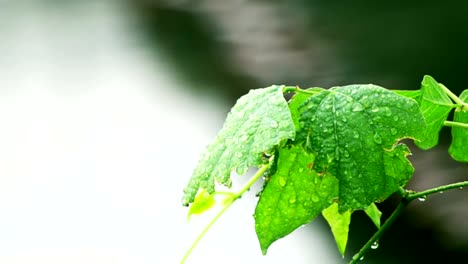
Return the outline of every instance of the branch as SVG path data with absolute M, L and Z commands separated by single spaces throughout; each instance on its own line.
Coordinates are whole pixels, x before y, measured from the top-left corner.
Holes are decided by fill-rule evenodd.
M 357 254 L 355 254 L 349 264 L 353 264 L 356 263 L 361 260 L 366 253 L 372 246 L 375 242 L 377 242 L 384 233 L 395 221 L 401 214 L 404 210 L 408 204 L 406 200 L 404 198 L 392 214 L 385 222 L 382 226 L 368 241 L 361 249 Z
M 444 126 L 453 127 L 468 128 L 468 124 L 464 123 L 449 121 L 444 121 Z
M 414 193 L 409 193 L 405 196 L 409 203 L 410 202 L 415 199 L 420 198 L 424 198 L 432 194 L 440 193 L 447 190 L 456 189 L 460 189 L 464 187 L 468 186 L 468 181 L 462 181 L 464 182 L 459 182 L 451 184 L 441 186 L 423 191 Z

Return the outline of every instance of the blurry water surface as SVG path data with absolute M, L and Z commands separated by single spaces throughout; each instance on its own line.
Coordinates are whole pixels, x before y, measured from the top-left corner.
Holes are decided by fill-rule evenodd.
M 183 187 L 188 180 L 200 154 L 221 126 L 228 107 L 218 98 L 204 94 L 195 96 L 166 68 L 164 60 L 154 60 L 146 45 L 137 35 L 138 31 L 124 6 L 115 1 L 0 1 L 0 263 L 178 263 L 186 250 L 209 219 L 210 214 L 186 221 L 187 209 L 181 206 L 180 200 Z M 254 197 L 251 193 L 235 205 L 196 248 L 188 263 L 336 263 L 336 253 L 331 236 L 316 228 L 298 230 L 295 234 L 274 244 L 266 257 L 262 256 L 255 236 L 253 223 Z

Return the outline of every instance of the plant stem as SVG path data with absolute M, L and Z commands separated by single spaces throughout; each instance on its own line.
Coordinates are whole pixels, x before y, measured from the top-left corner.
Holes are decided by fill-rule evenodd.
M 409 203 L 418 198 L 422 197 L 426 197 L 432 194 L 440 193 L 447 190 L 458 189 L 465 187 L 468 187 L 468 181 L 465 181 L 441 186 L 433 188 L 423 191 L 414 193 L 414 192 L 402 189 L 400 189 L 399 194 L 402 195 L 402 199 L 398 206 L 389 218 L 385 222 L 382 226 L 367 242 L 360 250 L 357 254 L 354 255 L 352 259 L 349 263 L 352 264 L 356 263 L 362 259 L 362 258 L 371 247 L 374 242 L 378 241 L 383 234 L 394 222 L 401 214 Z
M 232 197 L 227 202 L 223 204 L 224 206 L 220 212 L 213 218 L 197 237 L 185 254 L 183 258 L 180 263 L 183 264 L 187 259 L 193 250 L 199 242 L 203 237 L 220 217 L 226 212 L 229 207 L 247 191 L 251 188 L 251 187 L 265 172 L 271 165 L 271 160 L 270 163 L 262 166 L 257 172 L 244 186 L 239 192 L 233 194 L 225 192 L 218 192 L 219 194 L 232 195 Z
M 468 124 L 458 122 L 448 121 L 444 121 L 444 126 L 453 127 L 468 128 Z
M 448 190 L 466 187 L 468 186 L 468 181 L 462 181 L 464 182 L 459 182 L 451 184 L 441 186 L 430 189 L 423 191 L 415 193 L 409 193 L 405 196 L 409 203 L 410 202 L 416 198 L 425 197 L 429 195 L 442 192 Z
M 361 259 L 371 247 L 374 242 L 378 241 L 383 234 L 394 222 L 401 214 L 404 210 L 408 203 L 403 199 L 395 210 L 392 214 L 385 222 L 381 227 L 368 241 L 361 249 L 358 253 L 354 255 L 352 259 L 349 263 L 352 264 L 356 263 L 361 260 Z
M 461 107 L 468 108 L 468 103 L 463 102 L 462 100 L 451 91 L 442 84 L 440 82 L 439 84 L 443 89 L 448 96 L 458 105 Z
M 316 89 L 311 89 L 313 88 L 307 89 L 302 89 L 297 86 L 285 86 L 283 89 L 283 93 L 287 93 L 291 92 L 298 93 L 308 94 L 312 95 L 317 93 L 319 91 Z

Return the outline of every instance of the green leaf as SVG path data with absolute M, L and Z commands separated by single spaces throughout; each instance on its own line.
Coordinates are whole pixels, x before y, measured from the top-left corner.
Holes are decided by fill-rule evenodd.
M 213 194 L 209 194 L 207 191 L 202 189 L 199 192 L 196 196 L 194 202 L 191 204 L 188 215 L 188 220 L 192 214 L 200 214 L 210 209 L 215 205 L 215 201 L 214 196 Z
M 430 149 L 438 144 L 439 133 L 451 110 L 454 106 L 452 101 L 441 86 L 430 76 L 426 75 L 423 79 L 421 89 L 420 107 L 427 125 L 424 136 L 420 141 L 415 141 L 416 145 L 422 149 Z
M 375 225 L 378 229 L 380 229 L 381 223 L 381 217 L 382 213 L 381 212 L 375 204 L 376 203 L 372 203 L 371 205 L 364 210 L 365 212 Z
M 452 129 L 452 142 L 449 149 L 449 152 L 453 159 L 462 162 L 468 162 L 468 128 L 464 128 L 453 126 Z M 468 109 L 465 107 L 458 107 L 455 111 L 454 117 L 454 121 L 466 124 L 468 124 Z M 464 101 L 468 103 L 468 89 L 462 92 L 459 98 Z
M 301 112 L 299 111 L 299 107 L 313 94 L 305 93 L 297 93 L 290 99 L 289 104 L 289 106 L 291 114 L 292 119 L 297 130 L 301 129 L 300 128 L 299 120 Z M 305 91 L 313 91 L 318 92 L 325 89 L 316 87 L 314 88 L 310 88 Z
M 263 160 L 263 153 L 270 153 L 274 147 L 284 140 L 294 138 L 295 130 L 288 106 L 283 96 L 282 87 L 278 86 L 253 90 L 239 99 L 228 115 L 223 127 L 214 141 L 203 154 L 187 186 L 184 190 L 183 204 L 187 206 L 194 200 L 195 195 L 200 188 L 207 190 L 211 195 L 215 190 L 215 182 L 230 187 L 231 183 L 230 173 L 235 170 L 240 175 L 245 173 L 250 166 L 260 166 L 268 161 Z
M 351 211 L 346 211 L 342 213 L 339 212 L 339 207 L 337 203 L 333 203 L 331 206 L 323 210 L 322 214 L 330 226 L 339 250 L 342 256 L 344 256 L 347 243 L 348 239 L 349 227 L 351 219 Z
M 398 94 L 399 95 L 414 99 L 414 100 L 418 101 L 420 100 L 421 90 L 391 90 L 394 92 Z
M 314 168 L 321 173 L 327 172 L 339 179 L 339 200 L 340 212 L 367 208 L 372 202 L 384 200 L 406 182 L 412 175 L 413 169 L 409 161 L 405 158 L 409 151 L 406 147 L 396 145 L 397 141 L 404 138 L 420 138 L 424 130 L 425 124 L 416 101 L 396 94 L 383 88 L 373 85 L 351 85 L 340 87 L 335 87 L 311 96 L 301 107 L 302 114 L 300 120 L 303 129 L 298 132 L 297 142 L 305 142 L 306 148 L 316 156 Z
M 314 155 L 307 153 L 301 146 L 293 146 L 290 149 L 286 148 L 279 149 L 278 168 L 276 173 L 272 175 L 261 195 L 254 214 L 255 220 L 255 228 L 263 254 L 266 254 L 268 247 L 275 241 L 287 235 L 299 227 L 310 222 L 324 209 L 328 207 L 338 195 L 338 188 L 337 179 L 328 174 L 319 174 L 311 169 L 314 161 Z

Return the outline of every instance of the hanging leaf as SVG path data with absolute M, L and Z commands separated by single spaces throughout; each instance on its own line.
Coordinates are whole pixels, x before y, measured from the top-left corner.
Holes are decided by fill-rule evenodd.
M 420 141 L 415 141 L 416 145 L 422 149 L 430 149 L 438 144 L 439 134 L 442 127 L 447 118 L 447 117 L 454 105 L 452 101 L 448 96 L 440 85 L 430 76 L 426 75 L 423 79 L 421 89 L 420 105 L 421 111 L 427 124 L 424 136 L 422 137 Z
M 322 214 L 330 226 L 338 248 L 342 256 L 344 256 L 348 239 L 349 227 L 351 219 L 351 212 L 347 211 L 340 213 L 339 211 L 339 207 L 337 203 L 333 203 L 331 206 L 324 210 L 323 210 Z
M 183 203 L 186 207 L 192 202 L 199 189 L 203 189 L 212 194 L 215 190 L 215 182 L 230 187 L 231 183 L 230 173 L 235 170 L 240 174 L 244 174 L 250 166 L 260 166 L 266 162 L 262 157 L 263 153 L 268 153 L 283 140 L 295 138 L 295 129 L 287 103 L 284 99 L 281 86 L 272 86 L 267 88 L 252 90 L 246 95 L 240 98 L 229 113 L 223 127 L 214 141 L 203 154 L 187 186 L 184 190 Z
M 449 152 L 453 159 L 462 162 L 468 162 L 468 128 L 464 128 L 453 126 L 452 129 L 452 142 L 449 149 Z M 458 107 L 455 111 L 454 117 L 454 121 L 466 124 L 468 124 L 468 109 L 465 107 Z M 462 92 L 459 98 L 464 102 L 468 103 L 468 89 Z
M 276 173 L 272 175 L 261 195 L 254 214 L 255 220 L 255 228 L 263 254 L 266 254 L 268 247 L 275 241 L 287 235 L 299 227 L 308 223 L 316 217 L 323 209 L 327 208 L 338 195 L 338 186 L 336 178 L 328 174 L 319 174 L 311 169 L 314 161 L 314 155 L 307 153 L 301 146 L 294 146 L 289 149 L 283 148 L 279 150 L 278 167 Z
M 375 204 L 376 203 L 372 203 L 370 206 L 365 209 L 365 212 L 378 229 L 380 229 L 381 221 L 381 217 L 382 213 L 381 212 Z

